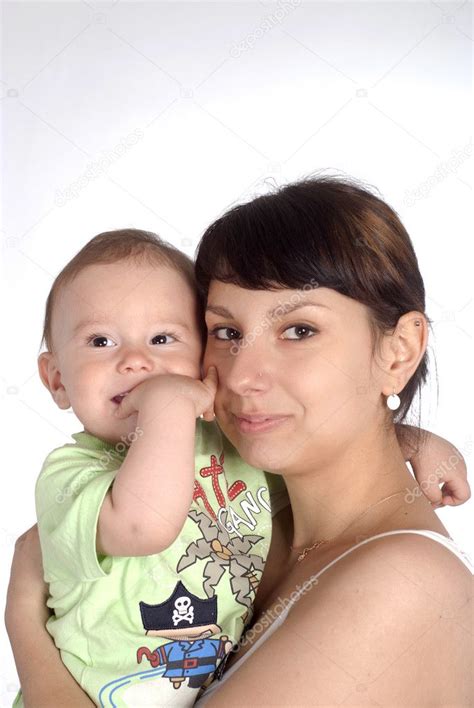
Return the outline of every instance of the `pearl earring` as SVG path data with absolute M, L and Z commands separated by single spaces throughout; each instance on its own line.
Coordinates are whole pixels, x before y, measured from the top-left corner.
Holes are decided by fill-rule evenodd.
M 387 406 L 390 410 L 394 411 L 398 409 L 400 405 L 400 397 L 394 392 L 388 396 L 387 399 Z

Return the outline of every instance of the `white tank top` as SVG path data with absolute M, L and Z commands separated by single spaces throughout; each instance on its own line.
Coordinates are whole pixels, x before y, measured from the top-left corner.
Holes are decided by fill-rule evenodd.
M 328 564 L 312 577 L 315 580 L 335 564 L 358 548 L 372 541 L 388 536 L 402 534 L 416 534 L 428 537 L 438 542 L 457 556 L 470 572 L 474 575 L 474 566 L 468 555 L 461 550 L 452 539 L 430 530 L 421 530 L 407 529 L 386 532 L 366 539 L 347 550 Z M 218 691 L 220 687 L 253 653 L 263 643 L 284 623 L 292 607 L 298 600 L 300 595 L 306 592 L 303 587 L 300 591 L 294 592 L 284 609 L 270 626 L 257 640 L 248 651 L 227 670 L 220 681 L 214 681 L 206 690 L 202 697 L 194 704 L 200 708 L 205 705 L 208 697 Z

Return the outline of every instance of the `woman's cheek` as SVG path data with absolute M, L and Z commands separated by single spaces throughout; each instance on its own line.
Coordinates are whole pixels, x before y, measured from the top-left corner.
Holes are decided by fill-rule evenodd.
M 218 383 L 215 400 L 215 404 L 214 404 L 216 415 L 221 418 L 223 413 L 224 407 L 224 394 L 223 383 L 218 370 Z
M 208 341 L 204 352 L 203 361 L 203 370 L 206 372 L 210 366 L 217 366 L 213 353 L 212 348 L 212 344 Z
M 232 357 L 229 355 L 229 351 L 223 348 L 217 348 L 211 339 L 209 340 L 204 353 L 203 362 L 203 367 L 206 372 L 211 365 L 217 369 L 218 377 L 218 386 L 225 382 Z

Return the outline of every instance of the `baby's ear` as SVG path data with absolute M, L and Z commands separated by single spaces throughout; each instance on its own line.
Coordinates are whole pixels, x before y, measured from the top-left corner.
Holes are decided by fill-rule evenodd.
M 60 409 L 67 410 L 70 406 L 69 398 L 61 380 L 61 374 L 58 368 L 56 358 L 52 352 L 42 352 L 38 358 L 38 369 L 41 380 L 45 386 L 50 392 L 54 400 Z

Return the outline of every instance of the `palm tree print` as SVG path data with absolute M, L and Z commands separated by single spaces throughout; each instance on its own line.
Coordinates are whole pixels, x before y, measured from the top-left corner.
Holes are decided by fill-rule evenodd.
M 209 559 L 205 565 L 203 572 L 204 579 L 203 588 L 208 597 L 213 597 L 217 585 L 227 569 L 229 573 L 230 586 L 233 594 L 238 602 L 249 609 L 252 605 L 258 583 L 264 568 L 264 562 L 261 557 L 250 552 L 253 546 L 264 537 L 249 534 L 241 538 L 231 538 L 228 531 L 214 523 L 211 518 L 204 513 L 190 510 L 189 515 L 199 527 L 203 537 L 191 543 L 177 565 L 178 573 L 192 565 L 198 560 Z

